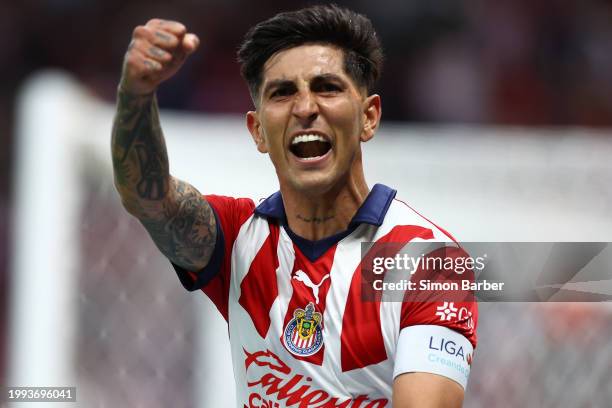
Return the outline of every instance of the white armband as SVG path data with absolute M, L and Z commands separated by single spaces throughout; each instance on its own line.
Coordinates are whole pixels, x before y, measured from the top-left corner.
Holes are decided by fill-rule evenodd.
M 457 382 L 465 389 L 467 385 L 473 354 L 473 346 L 465 336 L 446 327 L 434 325 L 415 325 L 402 329 L 398 340 L 394 371 L 394 378 L 403 373 L 416 372 L 426 372 L 441 375 Z

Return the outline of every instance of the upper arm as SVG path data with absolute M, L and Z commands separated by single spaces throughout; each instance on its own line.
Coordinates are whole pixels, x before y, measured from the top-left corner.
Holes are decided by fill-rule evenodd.
M 189 270 L 200 270 L 208 264 L 215 248 L 217 233 L 215 216 L 211 206 L 197 189 L 185 182 L 172 178 L 168 198 L 163 201 L 163 205 L 157 216 L 140 218 L 141 222 L 161 252 L 175 264 Z
M 422 372 L 414 372 L 412 373 L 405 373 L 396 377 L 393 384 L 393 408 L 410 408 L 414 407 L 423 408 L 457 408 L 462 406 L 464 395 L 463 387 L 456 382 L 446 377 L 434 374 Z
M 407 292 L 401 309 L 400 330 L 395 357 L 393 395 L 393 408 L 420 407 L 461 407 L 470 372 L 477 339 L 476 333 L 478 316 L 478 307 L 472 292 L 461 290 L 419 290 Z M 412 277 L 413 282 L 428 280 L 432 282 L 456 283 L 458 288 L 462 287 L 458 280 L 466 279 L 474 281 L 473 271 L 430 270 L 419 268 Z M 427 255 L 447 260 L 466 256 L 464 251 L 449 247 L 443 247 Z

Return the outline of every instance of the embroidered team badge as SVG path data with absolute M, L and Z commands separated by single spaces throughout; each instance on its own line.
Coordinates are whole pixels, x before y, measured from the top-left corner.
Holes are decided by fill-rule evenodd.
M 285 345 L 292 354 L 299 356 L 311 356 L 320 350 L 323 344 L 323 339 L 321 323 L 322 323 L 322 314 L 315 311 L 313 303 L 309 303 L 304 310 L 299 308 L 294 311 L 293 318 L 286 326 L 283 337 Z

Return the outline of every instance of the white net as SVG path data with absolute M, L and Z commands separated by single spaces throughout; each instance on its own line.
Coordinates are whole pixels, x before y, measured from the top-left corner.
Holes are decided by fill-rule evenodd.
M 51 73 L 38 76 L 25 88 L 20 105 L 20 142 L 11 317 L 10 385 L 77 386 L 77 407 L 233 407 L 233 384 L 226 326 L 202 293 L 189 294 L 182 289 L 169 264 L 157 250 L 140 224 L 122 209 L 112 184 L 109 144 L 113 107 L 96 102 L 65 76 Z M 416 128 L 388 125 L 365 150 L 366 170 L 370 184 L 381 181 L 398 189 L 401 196 L 464 240 L 611 241 L 612 165 L 607 161 L 612 151 L 612 136 L 578 129 L 567 132 L 460 128 Z M 464 404 L 469 407 L 540 406 L 603 407 L 612 402 L 612 352 L 605 343 L 612 335 L 612 311 L 606 304 L 481 304 L 479 343 Z M 276 177 L 267 159 L 257 154 L 240 118 L 203 116 L 161 112 L 173 174 L 194 184 L 202 191 L 234 196 L 263 197 L 277 189 Z
M 82 401 L 96 402 L 97 406 L 195 407 L 193 388 L 196 335 L 194 331 L 197 315 L 192 301 L 179 286 L 168 269 L 168 265 L 150 240 L 144 239 L 143 230 L 135 219 L 126 216 L 118 205 L 111 183 L 89 178 L 87 185 L 87 191 L 83 208 L 80 235 L 82 258 L 78 280 L 78 333 L 75 351 L 76 369 Z

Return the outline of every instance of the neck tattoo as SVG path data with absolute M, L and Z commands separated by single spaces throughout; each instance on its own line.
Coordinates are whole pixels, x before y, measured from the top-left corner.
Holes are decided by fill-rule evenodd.
M 332 219 L 336 216 L 334 214 L 322 217 L 310 217 L 312 218 L 305 217 L 299 214 L 298 213 L 296 217 L 300 220 L 304 222 L 311 223 L 320 224 L 318 223 L 323 223 Z

